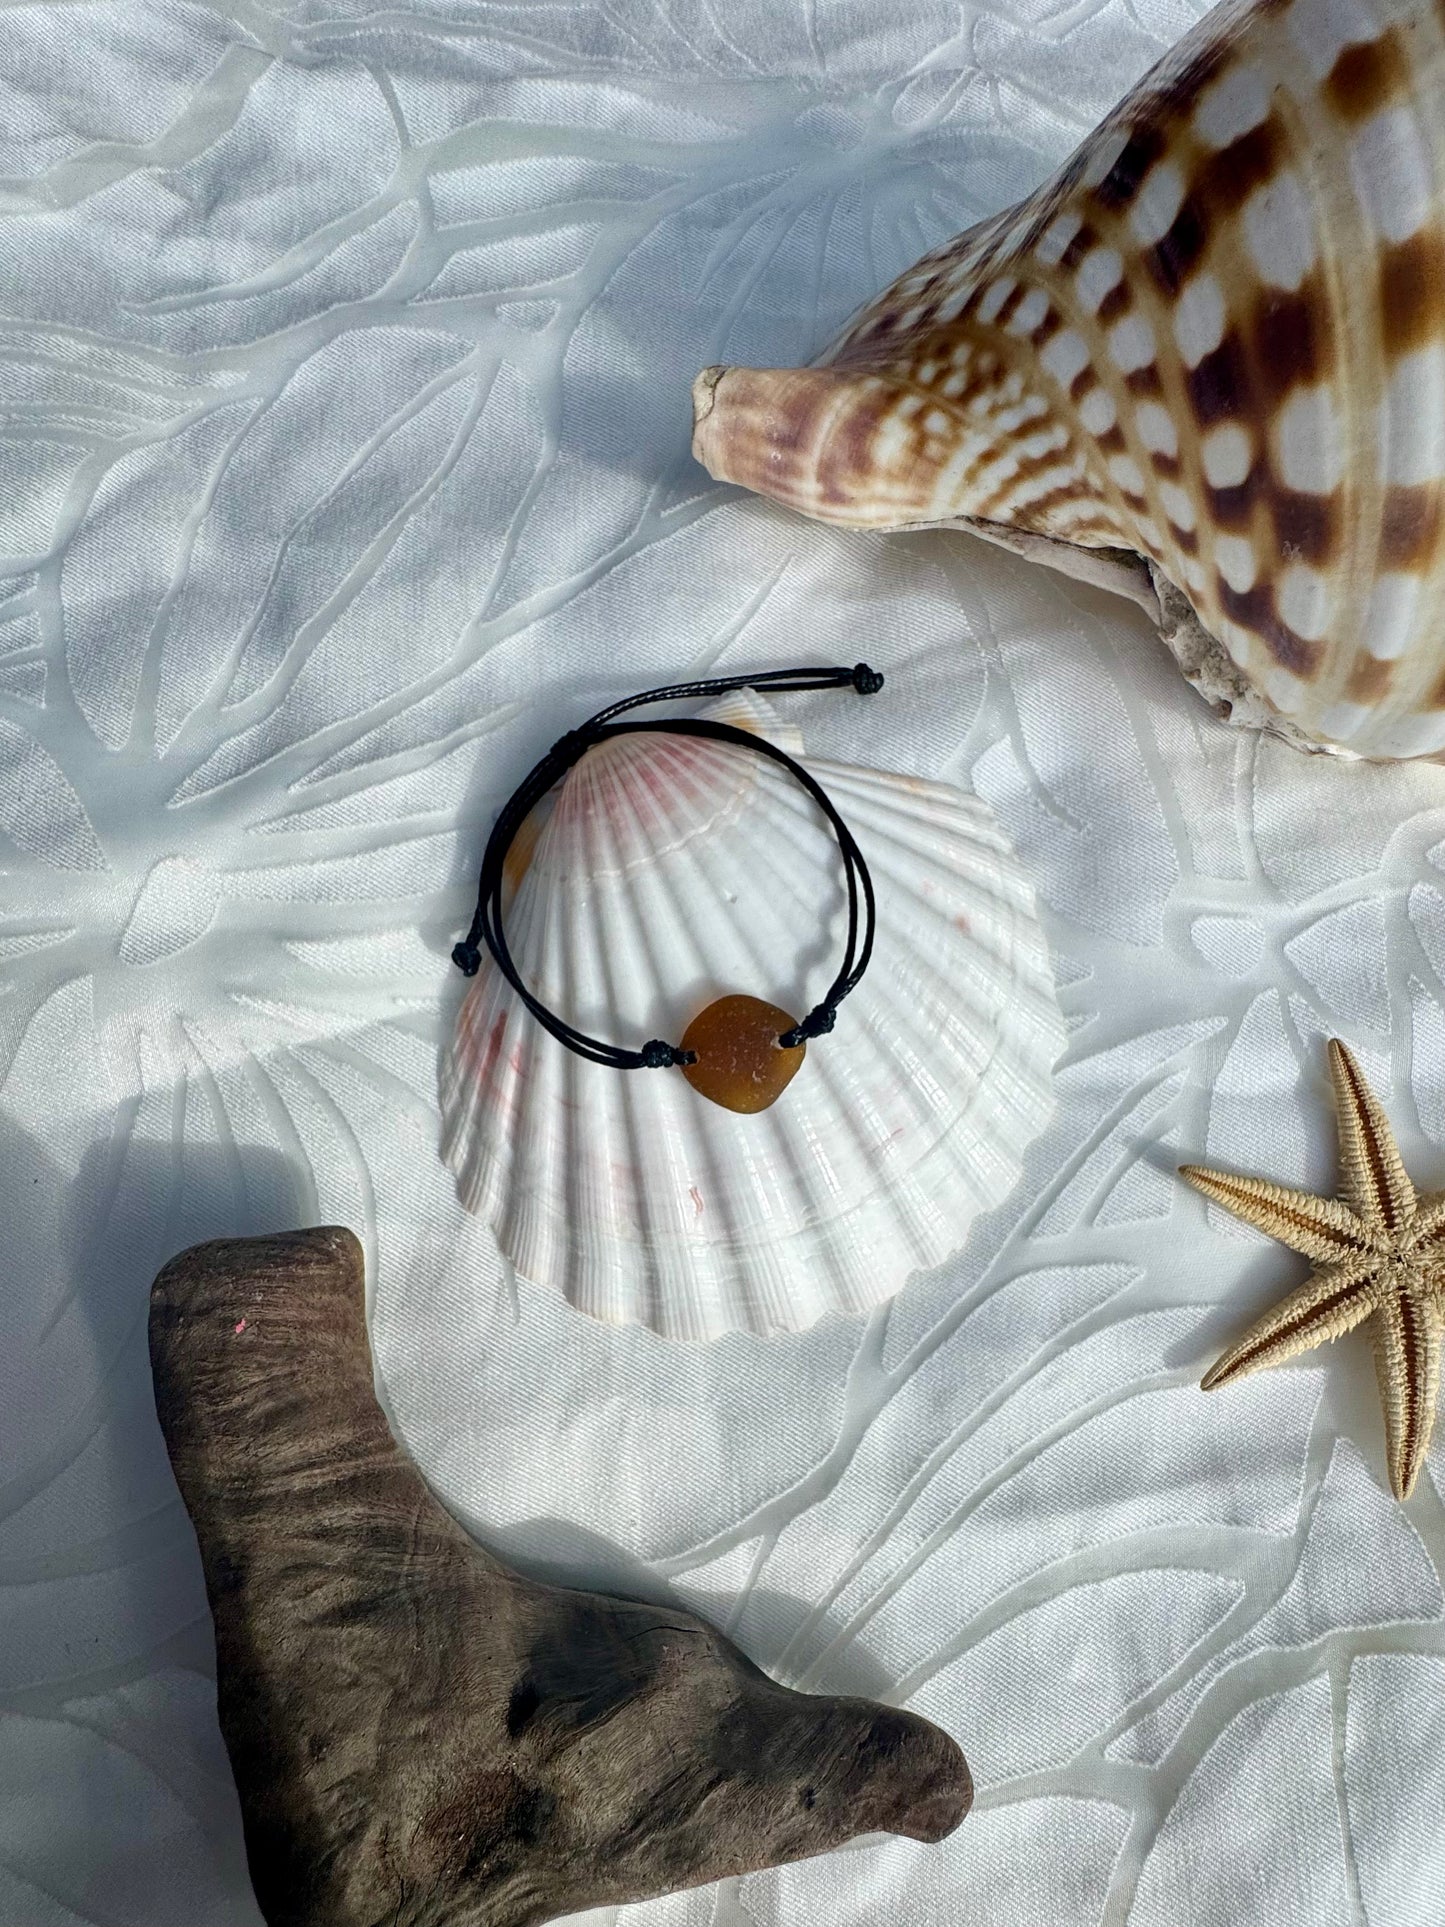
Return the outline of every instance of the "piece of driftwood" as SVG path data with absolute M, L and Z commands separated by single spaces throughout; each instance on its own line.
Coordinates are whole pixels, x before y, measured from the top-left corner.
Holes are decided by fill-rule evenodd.
M 175 1473 L 197 1533 L 216 1627 L 219 1719 L 238 1783 L 251 1876 L 270 1927 L 522 1927 L 590 1906 L 628 1901 L 817 1853 L 858 1834 L 883 1829 L 934 1842 L 956 1827 L 971 1803 L 970 1775 L 957 1745 L 925 1720 L 863 1700 L 799 1695 L 772 1682 L 727 1641 L 689 1613 L 543 1585 L 513 1572 L 473 1542 L 436 1500 L 392 1435 L 376 1399 L 364 1315 L 362 1249 L 348 1230 L 328 1228 L 198 1246 L 171 1261 L 153 1285 L 149 1329 L 157 1408 Z

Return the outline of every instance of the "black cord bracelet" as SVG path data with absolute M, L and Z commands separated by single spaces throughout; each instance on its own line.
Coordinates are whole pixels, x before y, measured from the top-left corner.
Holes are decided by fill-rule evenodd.
M 801 1063 L 807 1041 L 832 1031 L 839 1004 L 859 982 L 872 955 L 876 911 L 872 882 L 859 846 L 824 789 L 804 767 L 765 737 L 706 717 L 613 720 L 629 710 L 647 704 L 717 695 L 746 688 L 791 692 L 851 687 L 864 696 L 882 689 L 884 677 L 862 662 L 853 668 L 804 668 L 685 683 L 645 691 L 612 704 L 560 738 L 520 783 L 496 818 L 481 864 L 476 911 L 466 939 L 453 947 L 452 960 L 470 978 L 480 968 L 482 942 L 534 1018 L 569 1049 L 592 1062 L 618 1069 L 681 1067 L 696 1089 L 735 1110 L 761 1110 L 774 1100 Z M 524 822 L 545 794 L 593 747 L 619 735 L 641 732 L 688 735 L 736 744 L 782 764 L 807 791 L 829 822 L 842 856 L 847 896 L 847 933 L 842 964 L 820 1002 L 798 1022 L 787 1022 L 789 1014 L 754 997 L 734 996 L 719 999 L 693 1021 L 679 1046 L 654 1038 L 635 1051 L 583 1033 L 545 1005 L 524 984 L 509 950 L 502 919 L 505 859 Z

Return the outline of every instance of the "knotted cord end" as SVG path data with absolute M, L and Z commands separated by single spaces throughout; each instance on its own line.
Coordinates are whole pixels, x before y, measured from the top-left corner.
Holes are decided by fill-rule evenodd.
M 663 1040 L 653 1039 L 644 1045 L 639 1054 L 641 1066 L 648 1068 L 673 1068 L 695 1063 L 698 1059 L 695 1052 L 678 1048 Z
M 468 942 L 460 942 L 455 945 L 451 954 L 452 960 L 466 977 L 474 977 L 479 971 L 481 958 L 479 949 L 475 945 Z
M 885 679 L 882 673 L 875 670 L 865 663 L 857 663 L 852 672 L 852 685 L 859 694 L 870 695 L 878 692 L 883 688 Z
M 780 1047 L 787 1049 L 796 1048 L 817 1037 L 831 1032 L 835 1027 L 837 1011 L 835 1006 L 826 1004 L 816 1008 L 790 1030 L 782 1034 L 778 1040 Z

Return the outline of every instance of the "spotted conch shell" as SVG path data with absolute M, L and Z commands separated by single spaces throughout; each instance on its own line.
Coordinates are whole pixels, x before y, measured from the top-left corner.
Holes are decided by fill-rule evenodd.
M 1149 612 L 1191 681 L 1233 719 L 1271 728 L 1305 746 L 1389 759 L 1445 751 L 1445 0 L 1226 0 L 1194 28 L 1035 195 L 929 255 L 862 311 L 818 365 L 798 370 L 709 368 L 695 384 L 695 453 L 708 469 L 822 520 L 875 529 L 959 525 L 1134 596 Z

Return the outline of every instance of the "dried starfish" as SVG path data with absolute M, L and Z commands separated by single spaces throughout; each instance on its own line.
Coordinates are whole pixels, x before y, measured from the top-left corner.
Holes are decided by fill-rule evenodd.
M 1328 1047 L 1336 1104 L 1344 1199 L 1321 1198 L 1267 1181 L 1184 1165 L 1179 1173 L 1209 1198 L 1317 1263 L 1306 1283 L 1282 1299 L 1221 1356 L 1201 1382 L 1206 1391 L 1332 1340 L 1374 1315 L 1376 1323 L 1376 1358 L 1386 1422 L 1389 1477 L 1397 1499 L 1407 1498 L 1414 1487 L 1433 1430 L 1445 1309 L 1445 1194 L 1418 1195 L 1404 1168 L 1388 1121 L 1348 1049 L 1336 1039 Z

